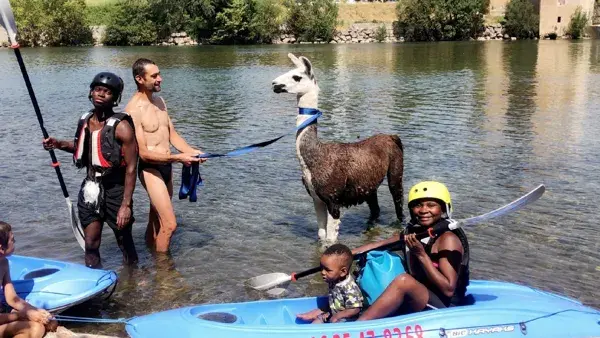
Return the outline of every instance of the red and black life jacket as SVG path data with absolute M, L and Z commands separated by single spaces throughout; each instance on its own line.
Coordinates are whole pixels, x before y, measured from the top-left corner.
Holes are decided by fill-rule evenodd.
M 133 129 L 133 122 L 130 116 L 126 113 L 115 113 L 107 119 L 102 129 L 90 133 L 88 126 L 89 120 L 93 114 L 91 110 L 80 118 L 74 140 L 74 147 L 73 162 L 77 168 L 83 168 L 91 165 L 94 171 L 102 173 L 106 173 L 110 171 L 114 168 L 126 166 L 122 152 L 121 146 L 116 138 L 116 129 L 118 124 L 123 120 L 128 121 Z

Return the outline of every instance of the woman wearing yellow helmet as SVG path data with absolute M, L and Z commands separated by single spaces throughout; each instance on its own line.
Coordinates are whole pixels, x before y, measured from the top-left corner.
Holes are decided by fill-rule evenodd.
M 397 313 L 417 312 L 430 308 L 441 308 L 459 305 L 463 300 L 469 280 L 468 255 L 468 244 L 465 233 L 460 229 L 444 231 L 440 236 L 432 236 L 419 241 L 415 235 L 429 230 L 444 222 L 444 228 L 455 221 L 451 220 L 452 210 L 452 204 L 450 194 L 444 184 L 437 182 L 427 181 L 419 183 L 412 187 L 409 193 L 408 203 L 411 219 L 410 223 L 402 234 L 398 233 L 391 238 L 357 248 L 353 253 L 362 252 L 399 241 L 404 242 L 404 249 L 409 272 L 398 275 L 370 307 L 357 320 L 367 320 L 381 318 Z

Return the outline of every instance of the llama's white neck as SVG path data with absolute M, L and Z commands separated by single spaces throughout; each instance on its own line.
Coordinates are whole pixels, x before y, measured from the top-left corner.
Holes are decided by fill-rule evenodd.
M 312 90 L 306 93 L 297 95 L 297 104 L 298 108 L 311 108 L 318 109 L 318 98 L 319 88 L 317 87 Z M 306 119 L 310 118 L 310 115 L 298 115 L 296 123 L 296 127 L 297 126 L 301 125 Z
M 303 175 L 304 181 L 311 195 L 316 198 L 312 181 L 311 165 L 314 161 L 314 157 L 318 152 L 318 147 L 317 124 L 314 123 L 298 131 L 296 138 L 296 153 L 300 163 Z M 297 99 L 298 108 L 309 108 L 318 109 L 318 94 L 319 90 L 316 86 L 313 90 L 303 94 L 298 94 Z M 311 115 L 298 114 L 297 117 L 296 126 L 298 126 L 311 117 Z

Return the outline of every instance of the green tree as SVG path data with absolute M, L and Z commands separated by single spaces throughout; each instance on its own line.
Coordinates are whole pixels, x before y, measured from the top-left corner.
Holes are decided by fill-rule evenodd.
M 230 5 L 230 0 L 184 0 L 188 1 L 187 10 L 190 17 L 190 21 L 186 26 L 186 30 L 190 35 L 195 37 L 200 40 L 209 40 L 213 34 L 216 26 L 217 14 L 221 12 Z
M 251 21 L 251 31 L 258 42 L 269 42 L 278 37 L 281 32 L 280 27 L 285 23 L 287 12 L 284 4 L 282 0 L 255 0 L 255 12 Z
M 214 32 L 211 38 L 211 42 L 220 44 L 241 43 L 246 43 L 252 41 L 254 37 L 250 29 L 253 12 L 253 2 L 250 0 L 232 0 L 230 5 L 217 14 L 215 22 Z
M 531 38 L 538 37 L 539 33 L 539 16 L 535 11 L 533 4 L 528 0 L 511 0 L 506 7 L 506 22 L 504 26 L 505 33 L 513 37 L 522 38 Z
M 126 0 L 117 4 L 116 12 L 114 19 L 107 26 L 104 39 L 104 44 L 111 45 L 149 45 L 156 42 L 158 38 L 157 29 L 157 25 L 152 19 L 150 6 L 147 2 L 138 0 Z
M 13 10 L 18 31 L 18 37 L 19 43 L 23 46 L 38 46 L 42 41 L 42 36 L 45 24 L 46 18 L 43 12 L 42 2 L 37 0 L 12 0 L 11 3 Z
M 44 11 L 49 14 L 50 20 L 47 20 L 45 25 L 46 43 L 51 46 L 77 45 L 92 44 L 92 34 L 86 19 L 86 5 L 84 0 L 44 0 Z
M 407 0 L 398 2 L 397 9 L 397 13 L 398 21 L 395 22 L 394 27 L 395 34 L 400 37 L 404 37 L 408 41 L 467 40 L 465 39 L 474 38 L 483 30 L 484 24 L 484 16 L 489 6 L 489 0 Z
M 338 5 L 332 0 L 288 0 L 289 15 L 287 22 L 287 26 L 291 33 L 303 41 L 317 41 L 319 40 L 328 42 L 332 40 L 336 28 L 338 12 Z
M 578 6 L 573 14 L 570 19 L 570 22 L 566 31 L 567 34 L 573 39 L 578 39 L 582 36 L 585 29 L 588 25 L 589 19 L 588 15 L 582 11 L 582 7 Z
M 47 45 L 52 46 L 75 45 L 90 44 L 92 41 L 92 33 L 85 19 L 86 6 L 84 0 L 13 0 L 11 3 L 13 8 L 19 33 L 19 41 L 24 46 L 30 46 Z

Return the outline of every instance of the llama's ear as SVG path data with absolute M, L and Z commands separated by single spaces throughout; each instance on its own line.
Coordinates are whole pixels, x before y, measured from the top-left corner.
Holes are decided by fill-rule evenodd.
M 293 63 L 298 67 L 300 68 L 304 68 L 304 64 L 293 54 L 292 53 L 288 53 L 288 56 Z
M 305 71 L 306 73 L 311 79 L 314 78 L 313 70 L 311 62 L 305 57 L 301 55 L 300 59 L 302 62 L 305 68 Z

